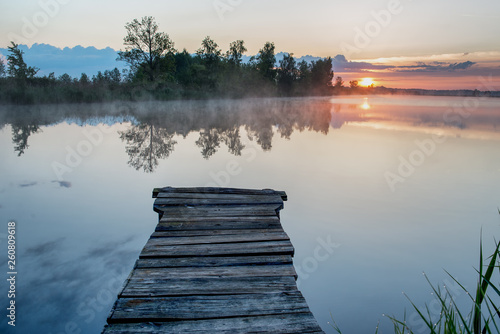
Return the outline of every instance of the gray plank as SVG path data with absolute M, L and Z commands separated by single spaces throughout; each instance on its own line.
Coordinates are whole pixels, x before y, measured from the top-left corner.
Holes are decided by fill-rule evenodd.
M 161 193 L 189 193 L 212 194 L 236 194 L 259 195 L 272 195 L 277 194 L 281 196 L 286 200 L 286 193 L 283 191 L 277 191 L 270 189 L 264 189 L 260 190 L 256 189 L 227 188 L 209 187 L 205 187 L 181 188 L 165 187 L 163 188 L 155 188 L 153 191 L 153 197 L 157 197 Z
M 224 277 L 182 278 L 165 279 L 165 278 L 142 280 L 131 279 L 127 283 L 119 297 L 151 297 L 174 296 L 205 295 L 253 294 L 258 293 L 271 293 L 293 291 L 297 291 L 297 287 L 295 282 L 295 278 L 291 276 L 271 277 Z
M 170 258 L 149 258 L 136 260 L 136 268 L 162 268 L 185 267 L 198 267 L 221 266 L 253 265 L 265 265 L 290 264 L 293 262 L 291 255 L 272 255 L 268 256 L 237 256 L 225 257 L 221 256 L 213 257 L 192 257 Z
M 261 205 L 250 205 L 226 206 L 222 205 L 210 206 L 197 206 L 193 207 L 175 206 L 167 206 L 155 205 L 154 208 L 156 212 L 161 211 L 163 215 L 166 215 L 170 217 L 198 217 L 202 216 L 223 217 L 259 216 L 276 216 L 278 211 L 282 206 L 278 204 L 265 204 Z
M 238 217 L 214 216 L 202 217 L 196 216 L 188 217 L 190 216 L 175 217 L 165 216 L 160 219 L 160 222 L 223 222 L 221 221 L 228 222 L 271 222 L 280 223 L 280 218 L 276 215 L 271 216 L 246 216 Z
M 170 206 L 177 206 L 181 205 L 188 206 L 213 205 L 253 205 L 276 204 L 280 206 L 283 205 L 283 201 L 281 197 L 277 195 L 236 195 L 210 195 L 202 196 L 190 197 L 189 195 L 193 196 L 193 194 L 186 194 L 189 196 L 177 197 L 177 193 L 174 197 L 163 197 L 157 198 L 154 202 L 155 206 L 167 205 Z M 174 196 L 172 193 L 168 195 Z
M 227 200 L 232 199 L 239 200 L 245 198 L 255 199 L 269 197 L 278 197 L 282 202 L 282 199 L 279 193 L 261 194 L 241 194 L 217 193 L 219 194 L 213 193 L 193 193 L 185 192 L 187 193 L 179 192 L 162 192 L 158 194 L 157 199 L 166 199 L 173 198 L 182 199 L 180 198 L 189 199 L 225 199 Z
M 242 317 L 223 319 L 215 319 L 191 321 L 173 322 L 138 323 L 120 324 L 111 324 L 106 327 L 104 333 L 107 334 L 114 334 L 135 333 L 140 334 L 145 333 L 168 334 L 203 334 L 201 333 L 213 334 L 217 333 L 224 334 L 237 334 L 258 333 L 281 334 L 310 333 L 324 333 L 318 325 L 311 313 L 296 313 L 294 314 L 288 314 L 268 316 L 246 317 Z
M 208 236 L 235 235 L 254 233 L 279 232 L 283 232 L 285 231 L 281 228 L 277 229 L 239 229 L 217 230 L 177 230 L 165 231 L 153 232 L 151 236 L 152 238 L 163 237 L 185 237 Z
M 290 292 L 255 294 L 229 295 L 193 296 L 146 298 L 122 298 L 118 299 L 114 309 L 108 319 L 108 323 L 124 321 L 130 322 L 187 320 L 206 319 L 217 319 L 230 317 L 247 316 L 272 315 L 310 312 L 305 300 L 299 290 Z
M 231 255 L 235 256 L 242 255 L 262 255 L 266 254 L 285 255 L 293 255 L 294 249 L 290 241 L 249 242 L 245 243 L 210 244 L 204 245 L 186 245 L 164 246 L 151 242 L 156 239 L 150 239 L 140 254 L 140 258 L 155 257 L 168 257 L 191 256 L 227 256 Z
M 184 219 L 186 220 L 181 222 L 179 218 L 174 221 L 170 221 L 162 219 L 156 228 L 156 232 L 167 231 L 178 231 L 201 230 L 226 230 L 233 229 L 237 230 L 244 229 L 282 229 L 282 227 L 278 220 L 260 220 L 248 221 L 247 220 L 234 219 L 218 219 L 190 221 L 189 219 Z
M 245 242 L 264 241 L 291 240 L 285 232 L 264 232 L 258 233 L 254 233 L 235 234 L 227 235 L 197 236 L 175 237 L 152 237 L 150 240 L 150 244 L 156 244 L 165 246 L 170 245 L 184 245 L 207 244 L 212 244 Z
M 219 277 L 272 277 L 289 276 L 298 277 L 292 264 L 281 264 L 279 265 L 272 265 L 258 266 L 254 265 L 240 266 L 226 266 L 204 267 L 187 267 L 165 268 L 136 268 L 131 275 L 130 280 L 141 281 L 145 282 L 151 279 L 188 278 Z

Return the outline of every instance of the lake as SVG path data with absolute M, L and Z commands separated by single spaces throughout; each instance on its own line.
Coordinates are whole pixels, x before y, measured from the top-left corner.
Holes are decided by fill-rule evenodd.
M 158 221 L 153 209 L 152 189 L 163 186 L 214 186 L 285 190 L 289 196 L 280 218 L 296 249 L 294 264 L 299 275 L 298 284 L 318 322 L 327 333 L 332 333 L 332 317 L 345 333 L 374 333 L 379 322 L 380 333 L 393 333 L 388 315 L 402 319 L 406 307 L 408 322 L 417 333 L 426 333 L 404 293 L 418 306 L 429 304 L 433 313 L 437 308 L 424 272 L 435 286 L 447 285 L 458 304 L 469 310 L 467 295 L 447 276 L 445 269 L 472 291 L 476 287 L 480 237 L 489 256 L 496 238 L 500 238 L 498 206 L 500 202 L 500 99 L 473 97 L 366 96 L 343 96 L 318 98 L 187 101 L 0 107 L 1 180 L 0 185 L 0 240 L 2 277 L 7 278 L 7 222 L 16 221 L 16 307 L 16 329 L 6 324 L 8 281 L 1 279 L 0 294 L 4 305 L 0 324 L 2 333 L 99 333 L 125 279 Z

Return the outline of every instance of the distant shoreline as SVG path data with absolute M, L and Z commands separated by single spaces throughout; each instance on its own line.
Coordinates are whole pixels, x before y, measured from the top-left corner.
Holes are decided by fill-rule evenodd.
M 381 86 L 382 87 L 366 87 L 350 88 L 344 87 L 339 91 L 334 91 L 334 95 L 402 95 L 425 96 L 450 96 L 473 97 L 491 97 L 500 98 L 500 91 L 482 91 L 475 89 L 441 90 L 423 89 L 413 88 L 409 89 L 401 88 L 389 88 Z

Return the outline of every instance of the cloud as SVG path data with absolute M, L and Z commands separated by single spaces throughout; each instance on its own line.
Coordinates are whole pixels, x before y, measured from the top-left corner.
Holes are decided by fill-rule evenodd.
M 451 63 L 447 62 L 435 61 L 436 62 L 428 63 L 422 62 L 418 62 L 414 65 L 402 66 L 398 66 L 397 69 L 398 71 L 415 72 L 427 72 L 446 71 L 450 71 L 465 70 L 476 64 L 475 62 L 468 61 L 457 63 Z
M 341 72 L 345 72 L 365 70 L 376 70 L 391 69 L 396 66 L 388 65 L 374 64 L 367 62 L 348 61 L 344 55 L 339 54 L 332 58 L 334 71 Z
M 72 186 L 71 182 L 67 181 L 61 181 L 55 180 L 51 182 L 54 183 L 59 183 L 60 187 L 63 187 L 68 188 L 72 187 Z
M 336 72 L 353 72 L 377 70 L 387 70 L 393 72 L 450 72 L 466 70 L 478 63 L 470 61 L 458 62 L 436 61 L 429 62 L 415 61 L 413 63 L 400 65 L 391 65 L 372 63 L 364 61 L 348 61 L 345 56 L 339 54 L 333 58 L 333 67 Z
M 67 238 L 59 238 L 40 243 L 29 248 L 23 253 L 23 261 L 30 267 L 30 271 L 25 273 L 19 290 L 26 291 L 17 298 L 25 313 L 33 316 L 18 325 L 20 332 L 34 333 L 39 332 L 64 332 L 68 321 L 74 322 L 82 333 L 92 333 L 102 330 L 104 316 L 111 308 L 119 289 L 130 270 L 138 254 L 137 246 L 130 243 L 136 236 L 126 236 L 120 239 L 111 240 L 93 245 L 76 253 L 73 247 L 69 245 Z M 0 328 L 6 328 L 6 319 L 0 319 Z M 36 298 L 31 297 L 36 293 Z M 101 246 L 105 244 L 110 247 Z
M 37 185 L 37 182 L 28 182 L 30 183 L 25 183 L 19 184 L 19 187 L 23 188 L 25 187 L 29 187 Z
M 48 44 L 39 44 L 35 43 L 30 47 L 21 44 L 19 47 L 24 53 L 24 59 L 28 64 L 40 68 L 39 76 L 47 75 L 52 72 L 57 76 L 67 73 L 72 77 L 79 78 L 82 72 L 86 73 L 91 76 L 99 71 L 110 70 L 116 67 L 121 70 L 126 67 L 126 63 L 116 61 L 117 55 L 117 51 L 108 47 L 104 49 L 98 49 L 94 47 L 83 47 L 79 45 L 72 48 L 66 47 L 62 49 Z M 5 48 L 0 48 L 0 54 L 7 55 L 9 50 Z
M 476 64 L 475 62 L 467 61 L 466 62 L 450 64 L 449 67 L 452 70 L 463 70 L 468 68 Z
M 29 248 L 25 251 L 24 255 L 29 256 L 40 256 L 44 257 L 47 253 L 50 253 L 56 250 L 61 247 L 64 238 L 61 238 L 39 244 L 35 246 Z

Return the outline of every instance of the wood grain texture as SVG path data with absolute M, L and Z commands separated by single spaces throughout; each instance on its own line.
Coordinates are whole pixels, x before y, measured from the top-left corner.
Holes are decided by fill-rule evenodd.
M 163 297 L 151 298 L 119 298 L 108 320 L 111 323 L 122 320 L 129 322 L 148 321 L 164 321 L 210 319 L 217 319 L 244 316 L 272 315 L 310 312 L 305 300 L 299 290 L 289 292 L 233 295 L 210 295 Z
M 234 243 L 243 242 L 290 240 L 288 236 L 285 232 L 277 232 L 268 231 L 264 232 L 247 233 L 237 234 L 216 235 L 204 236 L 196 236 L 174 237 L 153 237 L 150 239 L 152 243 L 160 244 L 165 246 L 170 245 L 186 245 L 209 244 Z
M 165 187 L 163 188 L 155 188 L 153 191 L 153 198 L 159 197 L 159 193 L 194 193 L 202 195 L 205 194 L 233 194 L 256 195 L 280 195 L 285 201 L 287 198 L 287 194 L 283 191 L 277 191 L 270 189 L 264 189 L 260 190 L 256 189 L 225 188 L 206 187 L 195 188 L 183 188 Z
M 155 257 L 175 257 L 198 256 L 221 256 L 262 255 L 294 255 L 294 249 L 290 241 L 278 241 L 243 243 L 207 244 L 209 245 L 183 245 L 165 246 L 155 241 L 155 238 L 149 240 L 140 255 L 140 258 Z
M 153 195 L 156 199 L 152 208 L 159 214 L 159 221 L 153 233 L 141 252 L 131 273 L 126 280 L 112 309 L 103 332 L 107 334 L 129 333 L 323 333 L 296 284 L 297 274 L 294 268 L 292 259 L 294 248 L 280 221 L 279 214 L 287 197 L 285 192 L 268 189 L 208 188 L 165 188 L 154 188 Z
M 149 268 L 164 268 L 187 267 L 208 267 L 231 266 L 258 265 L 267 265 L 292 264 L 292 255 L 270 255 L 252 256 L 246 255 L 244 256 L 231 256 L 223 257 L 225 256 L 211 257 L 186 257 L 164 258 L 146 258 L 137 260 L 136 265 L 136 269 Z
M 209 295 L 227 295 L 244 294 L 267 293 L 285 292 L 298 290 L 293 276 L 250 277 L 236 277 L 226 276 L 224 277 L 179 278 L 169 278 L 171 279 L 159 278 L 131 279 L 121 292 L 120 297 L 145 297 Z
M 279 334 L 300 333 L 324 333 L 318 325 L 311 313 L 296 313 L 294 314 L 275 315 L 269 316 L 241 317 L 222 319 L 217 319 L 190 321 L 174 322 L 135 323 L 121 324 L 111 324 L 105 330 L 105 334 L 144 333 L 171 334 L 200 334 L 204 333 L 213 334 L 217 333 L 226 334 L 261 333 Z

